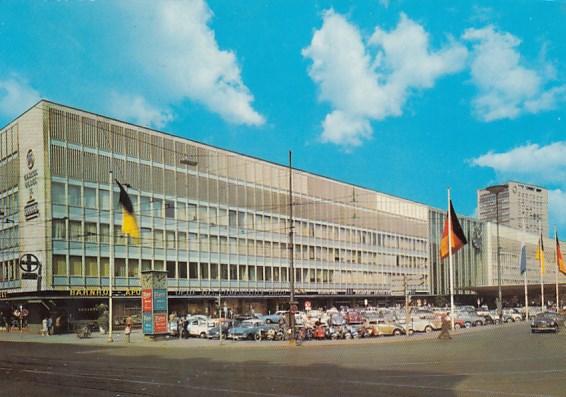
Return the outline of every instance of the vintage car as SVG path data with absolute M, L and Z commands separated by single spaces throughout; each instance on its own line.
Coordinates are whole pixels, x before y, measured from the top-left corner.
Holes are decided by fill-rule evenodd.
M 226 338 L 236 340 L 261 340 L 266 331 L 271 330 L 275 330 L 275 326 L 266 324 L 264 321 L 257 319 L 251 319 L 242 321 L 239 326 L 230 329 Z
M 404 328 L 402 325 L 395 322 L 391 322 L 384 319 L 378 319 L 372 319 L 368 321 L 369 327 L 373 329 L 377 330 L 377 336 L 389 336 L 393 335 L 397 336 L 405 333 Z
M 531 319 L 531 323 L 530 325 L 532 333 L 547 332 L 552 332 L 557 333 L 561 327 L 562 329 L 566 324 L 564 315 L 554 312 L 542 312 L 537 314 Z
M 228 335 L 229 330 L 239 325 L 241 321 L 237 320 L 223 320 L 221 324 L 222 324 L 222 337 L 226 339 Z M 208 336 L 207 334 L 208 339 L 219 339 L 220 337 L 220 328 L 218 325 L 208 330 Z

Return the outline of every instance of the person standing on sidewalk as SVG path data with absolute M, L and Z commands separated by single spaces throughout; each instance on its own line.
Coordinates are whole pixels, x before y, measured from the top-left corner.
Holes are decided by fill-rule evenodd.
M 448 339 L 452 339 L 452 338 L 449 332 L 451 327 L 451 321 L 449 316 L 447 315 L 446 315 L 442 317 L 441 327 L 441 331 L 438 337 L 438 339 L 442 339 L 446 338 Z
M 43 317 L 42 324 L 41 335 L 43 336 L 47 336 L 48 334 L 48 320 L 46 316 L 44 319 Z

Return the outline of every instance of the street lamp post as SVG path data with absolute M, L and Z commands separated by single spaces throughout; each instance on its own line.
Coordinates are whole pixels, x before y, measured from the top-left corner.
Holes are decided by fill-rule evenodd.
M 500 320 L 500 324 L 502 324 L 503 315 L 502 314 L 502 297 L 501 274 L 500 252 L 501 248 L 500 246 L 499 221 L 499 194 L 504 191 L 508 189 L 508 185 L 497 185 L 489 187 L 485 189 L 492 194 L 495 194 L 496 202 L 496 236 L 497 252 L 496 256 L 497 264 L 497 273 L 498 293 L 497 312 Z

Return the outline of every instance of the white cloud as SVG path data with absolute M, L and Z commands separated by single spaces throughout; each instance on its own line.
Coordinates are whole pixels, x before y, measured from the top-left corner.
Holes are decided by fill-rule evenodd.
M 145 7 L 139 7 L 140 3 L 135 3 L 135 15 L 138 19 L 137 26 L 144 27 L 135 40 L 133 45 L 137 48 L 138 60 L 155 81 L 160 85 L 160 99 L 171 102 L 180 101 L 186 98 L 204 105 L 211 111 L 220 115 L 224 119 L 234 124 L 259 125 L 264 124 L 264 118 L 252 108 L 253 96 L 243 82 L 241 76 L 241 70 L 234 52 L 220 49 L 213 30 L 208 25 L 213 14 L 206 3 L 200 0 L 186 2 L 164 1 L 143 3 Z
M 14 76 L 6 80 L 0 80 L 0 113 L 9 118 L 13 118 L 21 114 L 40 100 L 40 96 L 38 92 L 30 86 L 28 82 L 17 76 Z
M 546 90 L 544 88 L 547 79 L 552 76 L 521 66 L 521 55 L 516 49 L 521 42 L 518 38 L 508 33 L 499 33 L 491 26 L 481 29 L 467 29 L 462 36 L 463 39 L 473 42 L 473 47 L 471 69 L 471 76 L 479 92 L 473 103 L 474 113 L 482 120 L 487 122 L 504 118 L 514 119 L 524 113 L 535 113 L 556 108 L 557 104 L 566 98 L 566 86 L 556 87 Z M 551 71 L 552 67 L 547 64 L 543 64 L 540 70 L 545 71 Z
M 108 112 L 114 117 L 121 119 L 128 120 L 136 124 L 148 127 L 159 129 L 165 127 L 167 123 L 173 119 L 173 117 L 170 111 L 164 111 L 155 106 L 150 105 L 143 97 L 135 95 L 130 95 L 113 92 L 110 96 Z
M 376 28 L 366 45 L 358 28 L 351 24 L 342 16 L 329 9 L 323 14 L 323 26 L 314 33 L 310 45 L 302 51 L 303 56 L 313 61 L 308 72 L 312 80 L 319 85 L 319 99 L 332 105 L 333 111 L 324 118 L 322 141 L 347 146 L 358 146 L 372 135 L 371 121 L 383 119 L 394 116 L 400 116 L 410 94 L 417 89 L 431 88 L 439 77 L 461 70 L 464 66 L 468 50 L 455 43 L 451 43 L 439 51 L 434 52 L 429 49 L 428 35 L 422 27 L 402 14 L 398 25 L 393 31 L 389 32 Z M 377 53 L 372 56 L 369 50 L 373 50 Z
M 490 152 L 472 160 L 473 165 L 492 168 L 495 172 L 503 178 L 522 180 L 532 183 L 539 183 L 543 182 L 566 187 L 566 149 L 566 141 L 562 141 L 543 146 L 532 144 L 518 147 L 504 153 L 498 153 Z
M 566 141 L 562 141 L 543 146 L 531 144 L 515 148 L 505 153 L 495 153 L 491 152 L 471 160 L 472 165 L 491 168 L 496 172 L 498 180 L 515 180 L 538 185 L 545 185 L 550 187 L 548 192 L 549 208 L 549 217 L 558 225 L 566 228 L 566 155 Z

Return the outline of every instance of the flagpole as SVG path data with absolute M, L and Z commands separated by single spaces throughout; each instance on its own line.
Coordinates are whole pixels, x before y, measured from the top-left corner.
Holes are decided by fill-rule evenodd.
M 539 217 L 539 226 L 540 234 L 538 248 L 539 263 L 540 271 L 541 296 L 541 311 L 545 311 L 544 294 L 544 290 L 543 269 L 543 254 L 544 256 L 542 237 L 542 227 L 541 222 Z
M 451 329 L 454 330 L 454 289 L 453 270 L 452 247 L 452 229 L 451 208 L 451 204 L 450 187 L 448 187 L 448 245 L 449 267 L 450 289 L 450 303 L 451 307 L 450 311 L 451 323 Z
M 558 313 L 559 311 L 560 305 L 559 296 L 558 272 L 558 256 L 556 251 L 555 254 L 557 262 L 557 267 L 555 270 L 555 274 L 556 294 L 556 309 Z M 557 240 L 557 228 L 555 224 L 555 240 Z
M 109 289 L 108 287 L 109 295 L 109 315 L 108 342 L 113 342 L 113 292 L 114 260 L 114 252 L 115 248 L 114 243 L 114 213 L 113 190 L 113 172 L 111 169 L 109 172 L 109 194 L 110 198 L 109 227 L 109 236 L 110 240 L 109 251 Z
M 523 248 L 525 251 L 525 258 L 524 283 L 525 299 L 525 303 L 526 321 L 530 320 L 529 319 L 529 313 L 528 296 L 527 275 L 526 249 L 524 240 L 525 238 L 523 234 L 523 244 L 522 251 L 521 255 L 523 255 Z M 525 233 L 525 221 L 524 217 L 522 221 L 523 229 L 523 233 Z

